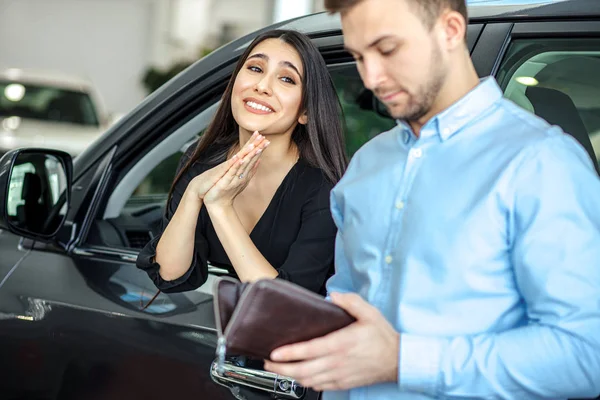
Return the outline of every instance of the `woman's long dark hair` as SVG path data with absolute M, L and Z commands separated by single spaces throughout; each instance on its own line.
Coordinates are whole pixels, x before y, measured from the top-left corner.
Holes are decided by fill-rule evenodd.
M 241 56 L 227 86 L 215 115 L 210 124 L 200 139 L 190 158 L 186 161 L 174 180 L 169 198 L 177 182 L 196 161 L 210 149 L 216 149 L 206 161 L 211 164 L 225 161 L 228 153 L 239 142 L 239 128 L 233 116 L 231 104 L 233 86 L 237 76 L 253 49 L 264 40 L 276 38 L 293 47 L 298 53 L 302 61 L 304 73 L 300 111 L 306 112 L 308 119 L 306 126 L 298 123 L 292 134 L 292 139 L 299 149 L 300 157 L 311 165 L 320 168 L 331 183 L 336 184 L 344 173 L 348 160 L 346 155 L 342 123 L 342 109 L 332 80 L 324 60 L 316 47 L 307 36 L 296 31 L 288 30 L 271 30 L 256 37 Z

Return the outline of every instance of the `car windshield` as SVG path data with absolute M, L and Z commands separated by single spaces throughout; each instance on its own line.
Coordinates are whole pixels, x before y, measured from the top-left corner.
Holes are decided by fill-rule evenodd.
M 99 123 L 91 98 L 88 94 L 56 87 L 10 81 L 0 81 L 0 117 L 9 117 L 14 116 L 32 119 L 98 127 Z

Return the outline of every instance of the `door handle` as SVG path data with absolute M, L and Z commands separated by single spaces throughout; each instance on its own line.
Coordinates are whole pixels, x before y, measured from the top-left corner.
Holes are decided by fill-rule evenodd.
M 220 372 L 216 360 L 214 360 L 211 365 L 210 375 L 214 382 L 230 389 L 237 399 L 240 391 L 235 389 L 235 385 L 240 385 L 268 392 L 276 398 L 283 399 L 302 399 L 306 392 L 306 388 L 297 384 L 292 378 L 281 376 L 277 374 L 255 369 L 247 368 L 238 366 L 226 360 Z

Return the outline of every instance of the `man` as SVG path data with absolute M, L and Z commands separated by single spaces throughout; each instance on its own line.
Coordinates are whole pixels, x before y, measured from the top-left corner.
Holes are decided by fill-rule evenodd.
M 346 48 L 355 58 L 364 84 L 384 103 L 399 125 L 369 142 L 355 155 L 347 172 L 332 193 L 332 211 L 339 230 L 336 245 L 336 272 L 327 285 L 332 300 L 357 318 L 357 323 L 319 339 L 276 349 L 265 366 L 268 370 L 296 378 L 301 384 L 325 391 L 325 399 L 509 398 L 522 399 L 596 397 L 600 392 L 600 183 L 589 156 L 572 137 L 504 99 L 494 78 L 479 80 L 470 59 L 465 40 L 467 15 L 464 0 L 325 0 L 330 12 L 340 12 Z

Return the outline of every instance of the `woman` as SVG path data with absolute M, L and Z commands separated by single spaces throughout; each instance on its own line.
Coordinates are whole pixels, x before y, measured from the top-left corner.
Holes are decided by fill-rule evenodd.
M 144 247 L 137 259 L 137 266 L 146 271 L 159 289 L 165 292 L 193 290 L 205 282 L 208 275 L 207 263 L 228 269 L 242 281 L 252 281 L 264 278 L 279 278 L 288 280 L 316 292 L 323 292 L 326 279 L 332 271 L 336 229 L 329 211 L 329 191 L 342 176 L 347 163 L 340 120 L 341 108 L 324 60 L 309 38 L 298 32 L 275 30 L 258 36 L 241 57 L 227 87 L 214 119 L 195 147 L 186 152 L 181 162 L 170 194 L 162 233 Z

